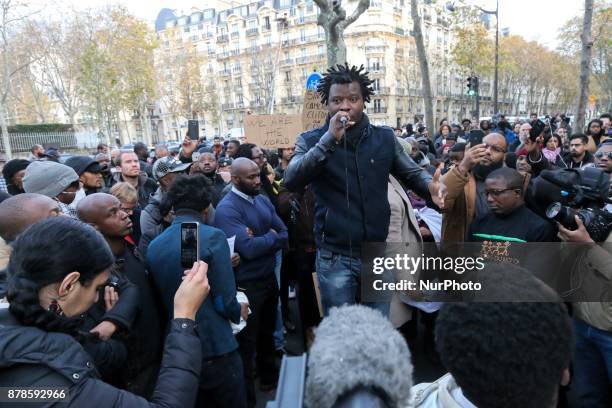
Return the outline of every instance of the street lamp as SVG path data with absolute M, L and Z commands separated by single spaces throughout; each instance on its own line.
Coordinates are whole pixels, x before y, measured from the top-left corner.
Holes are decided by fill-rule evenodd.
M 499 66 L 499 0 L 496 0 L 496 8 L 494 11 L 490 11 L 486 10 L 481 7 L 476 5 L 474 6 L 482 12 L 482 13 L 495 15 L 496 19 L 496 25 L 495 48 L 495 67 L 494 80 L 493 101 L 494 115 L 498 113 L 498 78 L 499 74 L 498 70 Z M 456 10 L 455 4 L 449 1 L 446 5 L 447 10 L 451 11 L 451 12 Z

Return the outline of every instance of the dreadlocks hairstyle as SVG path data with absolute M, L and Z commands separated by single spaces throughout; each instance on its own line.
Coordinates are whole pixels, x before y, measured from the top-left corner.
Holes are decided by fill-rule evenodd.
M 349 84 L 353 82 L 357 82 L 360 84 L 361 92 L 364 102 L 370 102 L 370 96 L 374 95 L 374 91 L 372 88 L 373 81 L 369 79 L 368 74 L 363 65 L 358 68 L 354 66 L 349 67 L 348 62 L 343 65 L 338 64 L 336 67 L 330 67 L 324 75 L 317 88 L 317 92 L 321 95 L 321 101 L 324 105 L 328 104 L 330 89 L 333 84 Z

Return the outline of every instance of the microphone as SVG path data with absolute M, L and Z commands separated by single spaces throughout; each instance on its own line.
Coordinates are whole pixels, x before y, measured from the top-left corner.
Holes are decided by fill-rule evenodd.
M 345 128 L 348 122 L 348 118 L 343 116 L 343 117 L 340 118 L 340 121 Z
M 324 319 L 316 330 L 316 337 L 309 353 L 308 366 L 304 398 L 305 406 L 310 408 L 318 407 L 372 406 L 374 405 L 355 405 L 347 404 L 349 400 L 353 402 L 377 399 L 390 402 L 389 406 L 408 406 L 412 381 L 412 367 L 409 349 L 403 337 L 379 311 L 359 304 L 331 309 L 329 316 Z

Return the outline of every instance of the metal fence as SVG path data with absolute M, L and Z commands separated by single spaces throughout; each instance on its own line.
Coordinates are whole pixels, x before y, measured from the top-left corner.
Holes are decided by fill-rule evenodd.
M 36 132 L 34 133 L 9 133 L 9 139 L 12 151 L 15 153 L 30 151 L 33 145 L 38 144 L 45 146 L 55 146 L 62 150 L 85 148 L 94 148 L 98 142 L 97 134 L 93 132 Z M 5 152 L 5 150 L 2 138 L 0 136 L 0 152 Z

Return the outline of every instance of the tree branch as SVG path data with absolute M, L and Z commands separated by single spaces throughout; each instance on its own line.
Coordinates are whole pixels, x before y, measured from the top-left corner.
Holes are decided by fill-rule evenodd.
M 330 11 L 329 4 L 327 0 L 312 0 L 315 2 L 322 12 L 328 12 Z
M 357 7 L 349 17 L 347 18 L 343 24 L 343 27 L 346 27 L 351 24 L 355 22 L 361 14 L 363 14 L 368 8 L 370 4 L 370 0 L 359 0 L 359 3 Z

